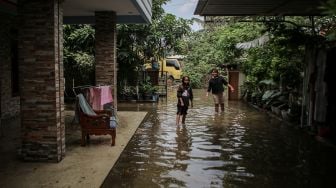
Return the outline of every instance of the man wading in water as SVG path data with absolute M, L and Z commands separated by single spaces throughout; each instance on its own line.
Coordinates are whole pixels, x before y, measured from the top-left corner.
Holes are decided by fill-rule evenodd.
M 234 88 L 226 81 L 224 77 L 220 76 L 219 77 L 219 73 L 218 69 L 213 69 L 211 73 L 212 76 L 208 83 L 208 87 L 206 95 L 208 98 L 210 90 L 212 92 L 213 98 L 215 105 L 215 112 L 218 113 L 219 111 L 219 105 L 221 106 L 221 110 L 223 113 L 224 109 L 224 97 L 223 95 L 224 89 L 223 85 L 225 85 L 229 87 L 232 93 L 233 91 L 234 93 Z

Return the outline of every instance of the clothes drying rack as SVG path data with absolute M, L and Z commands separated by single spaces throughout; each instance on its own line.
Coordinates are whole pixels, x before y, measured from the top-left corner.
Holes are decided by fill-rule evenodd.
M 103 86 L 107 86 L 111 87 L 114 85 L 100 85 L 96 86 L 90 85 L 83 85 L 79 86 L 74 86 L 72 89 L 73 92 L 76 97 L 79 93 L 85 94 L 86 90 L 90 89 L 91 88 L 98 88 Z M 112 116 L 116 116 L 117 115 L 115 109 L 114 110 L 114 105 L 113 105 L 107 110 L 111 110 L 112 112 Z M 76 122 L 77 118 L 76 120 L 76 114 L 75 115 L 71 123 L 72 125 Z M 78 112 L 74 112 L 76 113 L 77 113 Z

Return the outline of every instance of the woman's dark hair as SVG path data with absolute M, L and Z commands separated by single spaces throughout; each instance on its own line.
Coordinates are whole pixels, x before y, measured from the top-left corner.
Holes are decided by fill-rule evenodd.
M 219 73 L 218 69 L 214 68 L 215 69 L 212 69 L 211 73 L 214 72 L 218 74 L 219 74 Z
M 182 85 L 187 85 L 188 86 L 190 82 L 187 83 L 187 84 L 184 82 L 186 78 L 187 79 L 190 81 L 190 77 L 188 76 L 183 76 L 182 79 Z

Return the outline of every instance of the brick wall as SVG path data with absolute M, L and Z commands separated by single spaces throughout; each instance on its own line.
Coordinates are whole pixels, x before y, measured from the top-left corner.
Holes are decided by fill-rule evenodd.
M 96 80 L 96 85 L 112 85 L 114 101 L 118 101 L 117 100 L 116 96 L 117 90 L 117 76 L 116 45 L 116 14 L 113 12 L 95 12 L 95 21 L 96 25 L 95 29 L 95 60 L 96 66 L 95 70 Z M 115 108 L 118 106 L 116 102 L 114 104 Z
M 64 158 L 65 150 L 64 110 L 64 104 L 63 93 L 64 89 L 63 80 L 62 39 L 62 6 L 59 5 L 57 0 L 18 0 L 18 15 L 20 19 L 19 38 L 20 87 L 21 103 L 21 120 L 22 144 L 21 153 L 24 160 L 33 161 L 49 161 L 56 162 Z
M 7 118 L 15 116 L 19 114 L 20 108 L 20 97 L 13 95 L 12 90 L 12 80 L 11 49 L 11 40 L 15 38 L 15 34 L 11 33 L 11 29 L 16 28 L 16 16 L 4 13 L 0 13 L 0 45 L 0 72 L 1 82 L 0 87 L 1 95 L 0 100 L 1 98 L 0 104 L 1 110 L 0 110 L 2 118 Z

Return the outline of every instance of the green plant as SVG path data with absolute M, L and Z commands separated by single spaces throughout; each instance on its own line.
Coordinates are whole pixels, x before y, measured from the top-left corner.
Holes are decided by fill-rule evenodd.
M 120 92 L 121 95 L 128 96 L 132 96 L 136 94 L 136 91 L 134 87 L 132 86 L 124 85 L 121 91 Z
M 144 80 L 139 86 L 139 93 L 146 94 L 153 94 L 158 91 L 158 88 L 152 84 L 151 78 L 148 75 Z
M 141 84 L 140 89 L 139 89 L 141 93 L 148 94 L 152 94 L 158 91 L 158 89 L 155 85 L 154 87 L 151 82 L 145 81 L 145 82 Z

